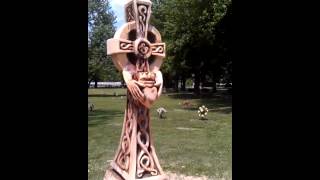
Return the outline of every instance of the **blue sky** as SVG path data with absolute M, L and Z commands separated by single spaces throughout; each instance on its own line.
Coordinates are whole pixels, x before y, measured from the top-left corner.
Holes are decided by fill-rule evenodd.
M 111 8 L 112 10 L 115 14 L 117 18 L 116 21 L 117 21 L 115 25 L 117 30 L 121 25 L 123 25 L 125 22 L 124 5 L 126 1 L 124 0 L 110 0 L 109 3 L 110 1 Z

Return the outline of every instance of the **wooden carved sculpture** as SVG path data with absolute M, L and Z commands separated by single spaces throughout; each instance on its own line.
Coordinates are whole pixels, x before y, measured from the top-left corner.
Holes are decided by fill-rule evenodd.
M 149 25 L 152 4 L 150 0 L 127 0 L 125 7 L 126 19 L 127 23 L 125 24 L 115 33 L 114 38 L 107 40 L 107 54 L 112 56 L 113 62 L 118 70 L 122 72 L 125 81 L 127 86 L 127 104 L 119 147 L 111 164 L 112 171 L 119 175 L 118 178 L 127 180 L 146 179 L 169 179 L 164 174 L 157 157 L 151 136 L 150 127 L 150 114 L 149 110 L 154 101 L 161 95 L 163 83 L 162 74 L 159 70 L 165 56 L 165 44 L 161 42 L 161 37 L 159 32 L 153 26 Z M 118 179 L 111 175 L 109 169 L 104 178 L 105 180 Z

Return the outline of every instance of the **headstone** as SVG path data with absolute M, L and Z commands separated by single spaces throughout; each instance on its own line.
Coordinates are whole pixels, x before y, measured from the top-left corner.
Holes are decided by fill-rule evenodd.
M 160 34 L 157 29 L 149 24 L 152 4 L 150 0 L 127 0 L 125 5 L 126 23 L 115 33 L 114 38 L 107 40 L 107 54 L 111 55 L 113 62 L 117 69 L 123 73 L 123 77 L 127 86 L 127 104 L 125 112 L 122 132 L 118 149 L 115 155 L 114 159 L 111 163 L 111 169 L 108 169 L 103 180 L 119 179 L 132 180 L 166 180 L 169 178 L 164 173 L 160 165 L 157 157 L 150 130 L 150 108 L 155 100 L 157 100 L 161 94 L 163 85 L 162 73 L 159 70 L 165 56 L 165 44 L 162 43 Z

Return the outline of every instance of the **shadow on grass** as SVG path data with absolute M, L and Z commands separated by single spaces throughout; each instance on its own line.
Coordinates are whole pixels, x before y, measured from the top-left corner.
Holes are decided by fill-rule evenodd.
M 199 101 L 198 106 L 200 106 L 205 105 L 211 112 L 215 112 L 227 114 L 232 113 L 232 96 L 228 95 L 222 95 L 222 96 L 214 98 L 201 98 Z
M 207 98 L 214 99 L 220 99 L 222 98 L 227 99 L 231 97 L 232 99 L 232 95 L 224 92 L 223 90 L 222 92 L 212 93 L 207 93 L 195 94 L 191 92 L 187 92 L 171 93 L 163 93 L 169 97 L 177 99 L 203 99 Z
M 88 94 L 88 97 L 115 97 L 126 96 L 126 94 L 118 94 L 117 96 L 109 94 Z
M 106 124 L 111 123 L 109 122 L 113 120 L 116 118 L 123 118 L 124 114 L 124 112 L 123 111 L 115 110 L 102 110 L 98 109 L 96 110 L 88 113 L 88 127 L 90 127 L 97 126 L 102 124 Z
M 184 107 L 185 110 L 197 111 L 200 106 L 205 105 L 210 111 L 215 112 L 227 114 L 232 113 L 232 96 L 231 94 L 223 93 L 203 93 L 199 95 L 194 94 L 189 92 L 184 92 L 186 93 L 173 93 L 167 94 L 168 97 L 176 99 L 180 99 L 181 101 L 192 100 L 198 100 L 197 103 L 193 103 L 190 107 Z
M 191 92 L 181 92 L 179 93 L 167 93 L 167 96 L 175 99 L 198 99 L 211 98 L 209 99 L 221 98 L 223 96 L 227 96 L 221 93 L 207 93 L 195 94 Z
M 182 92 L 184 93 L 168 93 L 164 94 L 171 98 L 178 99 L 186 99 L 184 100 L 191 99 L 198 99 L 199 97 L 199 96 L 192 93 L 186 92 Z
M 221 113 L 228 114 L 232 113 L 232 107 L 225 107 L 227 108 L 223 108 L 210 110 L 212 112 L 216 112 Z

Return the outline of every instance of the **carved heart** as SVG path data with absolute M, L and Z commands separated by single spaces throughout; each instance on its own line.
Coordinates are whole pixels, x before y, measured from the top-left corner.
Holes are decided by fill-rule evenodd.
M 154 87 L 155 79 L 155 74 L 150 72 L 139 72 L 136 77 L 140 83 L 144 84 L 145 86 L 142 90 L 143 93 L 145 97 L 143 100 L 140 100 L 141 103 L 148 108 L 150 108 L 153 103 L 157 98 L 157 89 L 158 88 Z
M 140 101 L 145 107 L 150 108 L 154 102 L 157 98 L 157 88 L 155 87 L 144 87 L 142 91 L 145 96 L 145 98 L 141 101 Z
M 152 88 L 147 87 L 143 89 L 143 94 L 144 92 L 147 101 L 154 102 L 156 100 L 157 96 L 157 89 L 156 87 L 152 87 Z

